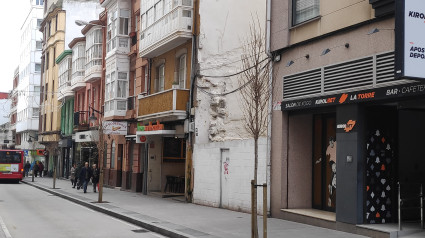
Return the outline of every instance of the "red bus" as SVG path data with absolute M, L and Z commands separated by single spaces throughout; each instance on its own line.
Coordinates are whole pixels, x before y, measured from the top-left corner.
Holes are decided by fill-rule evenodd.
M 0 150 L 0 180 L 14 180 L 18 182 L 23 179 L 24 171 L 24 152 L 20 150 Z

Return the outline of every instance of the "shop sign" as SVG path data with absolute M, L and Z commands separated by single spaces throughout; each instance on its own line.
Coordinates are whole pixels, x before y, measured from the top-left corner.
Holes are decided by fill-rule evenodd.
M 113 135 L 127 135 L 127 122 L 111 121 L 104 121 L 102 125 L 103 125 L 103 132 L 104 134 Z
M 147 137 L 143 135 L 136 135 L 136 143 L 146 143 L 147 139 Z
M 406 84 L 374 89 L 372 90 L 365 90 L 354 92 L 344 93 L 340 94 L 317 97 L 306 99 L 295 100 L 289 101 L 282 101 L 281 106 L 283 111 L 298 109 L 316 108 L 317 107 L 341 105 L 345 104 L 358 103 L 370 101 L 383 99 L 387 99 L 410 96 L 421 95 L 425 95 L 425 83 L 415 83 L 411 84 Z
M 37 150 L 36 153 L 37 156 L 44 156 L 48 154 L 47 150 Z
M 164 130 L 164 124 L 160 124 L 160 123 L 157 119 L 157 122 L 154 126 L 151 121 L 150 123 L 149 121 L 149 125 L 145 126 L 143 126 L 139 124 L 138 123 L 137 130 L 138 131 L 151 131 Z
M 409 0 L 405 1 L 396 1 L 396 23 L 395 34 L 396 38 L 395 55 L 395 75 L 396 79 L 401 78 L 406 78 L 425 79 L 425 72 L 423 69 L 425 65 L 425 5 L 423 0 Z

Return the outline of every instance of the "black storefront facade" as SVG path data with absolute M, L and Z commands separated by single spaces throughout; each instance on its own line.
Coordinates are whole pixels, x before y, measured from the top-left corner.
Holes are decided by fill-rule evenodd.
M 351 224 L 373 224 L 394 223 L 398 222 L 397 198 L 398 190 L 398 183 L 405 187 L 418 187 L 410 191 L 418 191 L 420 184 L 425 184 L 425 161 L 423 157 L 425 153 L 425 117 L 425 82 L 417 81 L 401 81 L 393 80 L 396 85 L 379 87 L 372 89 L 338 93 L 324 96 L 294 100 L 282 101 L 281 108 L 288 121 L 304 121 L 299 134 L 295 133 L 294 127 L 288 126 L 289 135 L 295 139 L 288 141 L 302 141 L 304 148 L 311 148 L 311 164 L 311 184 L 311 208 L 335 213 L 335 221 Z M 420 209 L 409 212 L 403 212 L 402 221 L 416 221 L 420 219 Z M 290 160 L 287 169 L 291 170 Z

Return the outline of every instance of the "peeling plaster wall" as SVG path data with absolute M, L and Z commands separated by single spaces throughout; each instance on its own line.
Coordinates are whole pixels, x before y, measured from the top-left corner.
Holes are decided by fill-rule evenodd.
M 249 28 L 253 17 L 258 19 L 260 27 L 265 28 L 266 2 L 253 0 L 218 0 L 214 1 L 199 1 L 200 31 L 198 46 L 199 76 L 195 82 L 199 87 L 194 97 L 195 115 L 195 128 L 196 126 L 194 153 L 194 202 L 214 206 L 219 206 L 218 201 L 220 197 L 220 168 L 221 149 L 229 149 L 231 160 L 232 174 L 226 180 L 231 189 L 228 198 L 228 209 L 248 211 L 250 207 L 250 181 L 253 177 L 254 155 L 254 143 L 252 137 L 245 131 L 243 115 L 241 108 L 241 97 L 238 92 L 225 95 L 210 95 L 206 93 L 221 94 L 235 90 L 239 87 L 238 76 L 228 77 L 210 77 L 229 75 L 242 71 L 241 59 L 243 42 L 249 37 Z M 262 137 L 260 141 L 259 164 L 259 182 L 265 182 L 266 166 L 266 138 Z

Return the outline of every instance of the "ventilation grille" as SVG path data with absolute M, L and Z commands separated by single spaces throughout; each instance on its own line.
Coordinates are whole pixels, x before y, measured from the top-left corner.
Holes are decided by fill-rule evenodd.
M 284 100 L 298 98 L 302 98 L 341 92 L 342 91 L 350 91 L 369 88 L 386 86 L 392 84 L 402 84 L 411 82 L 411 80 L 395 80 L 394 75 L 394 52 L 388 52 L 381 54 L 367 57 L 334 65 L 326 66 L 321 68 L 283 77 L 283 96 Z
M 317 69 L 315 70 L 309 71 L 289 76 L 284 78 L 284 98 L 295 97 L 321 93 L 321 69 Z
M 379 55 L 376 56 L 376 82 L 377 84 L 390 82 L 390 81 L 394 81 L 394 52 L 390 52 L 385 54 Z
M 343 90 L 359 87 L 368 86 L 373 86 L 373 57 L 368 57 L 362 59 L 325 67 L 324 72 L 324 92 L 328 92 L 332 91 Z

